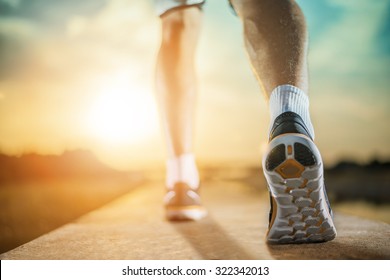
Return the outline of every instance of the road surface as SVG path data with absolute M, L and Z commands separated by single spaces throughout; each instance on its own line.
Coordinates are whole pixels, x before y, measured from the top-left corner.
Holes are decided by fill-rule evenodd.
M 295 245 L 267 245 L 265 238 L 268 222 L 268 194 L 240 182 L 230 181 L 208 181 L 202 187 L 202 195 L 209 212 L 208 217 L 198 222 L 169 222 L 165 220 L 161 202 L 164 194 L 162 186 L 155 183 L 145 184 L 103 207 L 89 213 L 76 220 L 15 249 L 0 255 L 0 259 L 138 259 L 250 259 L 390 259 L 390 225 L 383 223 L 335 213 L 335 219 L 338 235 L 336 239 L 326 243 Z

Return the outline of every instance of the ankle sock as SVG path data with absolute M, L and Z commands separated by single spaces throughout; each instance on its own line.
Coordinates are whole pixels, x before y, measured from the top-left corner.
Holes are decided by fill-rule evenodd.
M 187 184 L 193 189 L 197 189 L 199 186 L 199 175 L 197 167 L 195 162 L 195 158 L 193 154 L 189 153 L 173 157 L 168 159 L 166 163 L 166 186 L 169 188 L 173 188 L 174 184 L 178 182 L 182 182 Z
M 310 119 L 309 106 L 309 99 L 307 95 L 300 89 L 294 86 L 290 85 L 282 85 L 277 87 L 272 91 L 269 102 L 270 114 L 271 117 L 270 122 L 270 131 L 276 118 L 281 114 L 288 111 L 293 112 L 299 115 L 303 120 L 305 124 L 309 131 L 310 136 L 314 139 L 314 129 Z

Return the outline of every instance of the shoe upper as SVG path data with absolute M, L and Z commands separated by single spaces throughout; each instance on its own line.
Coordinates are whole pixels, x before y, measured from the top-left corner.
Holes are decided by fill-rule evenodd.
M 313 140 L 310 134 L 308 129 L 305 124 L 302 118 L 297 114 L 293 112 L 289 111 L 281 114 L 276 118 L 274 123 L 271 129 L 269 137 L 269 141 L 282 134 L 291 133 L 297 133 L 305 135 L 311 139 L 312 140 Z
M 195 206 L 199 206 L 201 205 L 201 201 L 200 197 L 198 193 L 199 188 L 195 190 L 193 189 L 187 184 L 183 182 L 179 182 L 175 184 L 174 184 L 173 188 L 168 190 L 165 196 L 165 206 L 168 207 L 178 207 Z

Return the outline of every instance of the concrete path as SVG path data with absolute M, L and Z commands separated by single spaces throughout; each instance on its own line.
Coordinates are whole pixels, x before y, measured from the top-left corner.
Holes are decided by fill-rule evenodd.
M 203 185 L 202 194 L 210 215 L 201 221 L 193 222 L 170 223 L 165 220 L 161 202 L 164 194 L 162 186 L 155 184 L 146 184 L 99 209 L 92 212 L 71 223 L 61 227 L 28 243 L 1 255 L 0 259 L 390 259 L 390 225 L 336 213 L 336 222 L 338 237 L 333 241 L 327 243 L 295 245 L 267 245 L 264 240 L 268 222 L 268 195 L 244 184 L 230 181 L 211 181 Z

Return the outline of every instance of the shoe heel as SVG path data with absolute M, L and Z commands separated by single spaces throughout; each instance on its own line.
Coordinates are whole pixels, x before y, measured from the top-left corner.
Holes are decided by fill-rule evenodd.
M 270 221 L 269 230 L 267 234 L 267 240 L 271 243 L 305 243 L 329 241 L 335 238 L 336 232 L 324 192 L 322 160 L 317 148 L 312 141 L 298 135 L 291 134 L 276 138 L 270 143 L 270 147 L 263 160 L 264 173 L 267 179 L 269 190 L 271 193 L 272 215 L 270 215 Z

